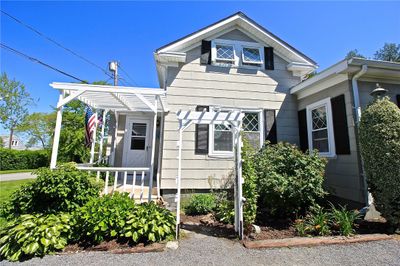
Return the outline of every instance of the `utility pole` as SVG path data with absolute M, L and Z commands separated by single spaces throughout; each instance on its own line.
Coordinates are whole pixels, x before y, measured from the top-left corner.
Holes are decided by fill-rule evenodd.
M 109 69 L 112 73 L 113 71 L 114 81 L 114 86 L 117 86 L 118 84 L 118 62 L 116 61 L 112 61 L 110 62 L 109 63 Z

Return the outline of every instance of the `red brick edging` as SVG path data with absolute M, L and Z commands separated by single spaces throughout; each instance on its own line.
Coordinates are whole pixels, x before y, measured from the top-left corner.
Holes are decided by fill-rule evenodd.
M 394 239 L 392 236 L 384 234 L 370 234 L 366 235 L 358 235 L 351 237 L 336 236 L 328 237 L 309 237 L 311 238 L 304 237 L 300 237 L 280 239 L 259 240 L 253 241 L 243 241 L 243 245 L 247 248 L 251 249 L 264 248 L 270 248 L 293 247 L 316 246 L 321 245 L 344 244 L 374 241 Z

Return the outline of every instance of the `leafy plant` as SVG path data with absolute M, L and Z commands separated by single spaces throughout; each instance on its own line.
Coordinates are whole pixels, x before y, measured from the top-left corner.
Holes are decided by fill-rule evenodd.
M 361 153 L 364 163 L 364 168 L 366 173 L 369 190 L 373 197 L 376 208 L 388 222 L 394 226 L 400 227 L 400 136 L 400 109 L 386 97 L 374 100 L 363 112 L 360 124 L 359 132 L 361 147 Z
M 46 168 L 42 168 L 36 171 L 37 177 L 34 181 L 21 187 L 21 188 L 12 194 L 10 199 L 3 208 L 3 215 L 9 217 L 16 215 L 31 213 L 44 213 L 67 212 L 75 210 L 76 208 L 85 204 L 93 197 L 98 197 L 102 186 L 101 182 L 97 182 L 94 177 L 90 176 L 85 172 L 77 170 L 74 164 L 65 164 L 54 170 Z
M 147 243 L 150 242 L 158 242 L 164 240 L 169 240 L 173 239 L 175 232 L 175 227 L 176 223 L 175 216 L 168 210 L 157 205 L 153 202 L 145 203 L 138 205 L 133 213 L 129 214 L 126 220 L 126 225 L 122 229 L 120 236 L 123 236 L 132 239 L 132 241 L 136 243 L 141 242 Z
M 44 256 L 44 255 L 58 250 L 62 250 L 66 245 L 71 235 L 71 227 L 70 225 L 72 222 L 70 214 L 61 213 L 56 215 L 52 214 L 46 215 L 42 214 L 22 215 L 6 224 L 0 231 L 0 252 L 1 258 L 5 258 L 11 261 L 15 261 L 36 256 Z
M 199 215 L 206 214 L 211 212 L 215 209 L 216 205 L 215 200 L 215 196 L 212 194 L 198 194 L 192 196 L 184 207 L 185 213 L 191 215 Z
M 216 200 L 215 217 L 217 220 L 223 223 L 229 224 L 233 224 L 234 222 L 235 215 L 234 206 L 234 202 L 233 197 L 228 195 L 227 191 L 221 191 L 223 192 L 216 193 Z
M 99 198 L 94 198 L 85 205 L 77 210 L 75 213 L 76 221 L 75 231 L 77 240 L 96 244 L 101 242 L 101 241 L 119 237 L 126 223 L 129 214 L 132 214 L 137 208 L 133 200 L 128 195 L 128 193 L 120 194 L 122 193 L 115 193 L 112 195 L 106 195 Z
M 338 231 L 340 235 L 347 236 L 349 236 L 355 233 L 354 226 L 355 228 L 355 221 L 359 216 L 359 214 L 354 211 L 351 211 L 347 210 L 345 206 L 340 206 L 340 209 L 336 208 L 331 204 L 331 214 L 332 225 L 333 229 Z
M 328 212 L 326 212 L 324 208 L 318 206 L 314 206 L 312 209 L 311 213 L 308 214 L 307 221 L 308 230 L 312 232 L 317 235 L 323 236 L 328 235 L 331 233 L 330 226 L 330 216 Z
M 319 157 L 316 151 L 311 154 L 301 152 L 296 146 L 288 143 L 280 143 L 273 145 L 267 143 L 253 158 L 257 176 L 256 181 L 256 187 L 259 194 L 258 206 L 263 208 L 262 213 L 272 216 L 279 217 L 293 217 L 307 210 L 311 206 L 315 205 L 318 200 L 322 198 L 327 194 L 323 188 L 324 175 L 326 163 L 326 159 Z

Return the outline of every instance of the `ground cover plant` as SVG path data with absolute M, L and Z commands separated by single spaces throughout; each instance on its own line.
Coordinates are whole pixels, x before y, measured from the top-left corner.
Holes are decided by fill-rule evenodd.
M 214 210 L 215 210 L 216 204 L 215 199 L 215 195 L 213 194 L 198 194 L 190 197 L 189 201 L 184 205 L 185 214 L 194 215 L 201 215 L 205 214 L 210 213 Z
M 393 227 L 400 228 L 400 146 L 400 109 L 386 97 L 375 99 L 363 112 L 360 123 L 359 132 L 361 147 L 361 154 L 363 159 L 369 190 L 373 197 L 376 208 L 387 220 Z

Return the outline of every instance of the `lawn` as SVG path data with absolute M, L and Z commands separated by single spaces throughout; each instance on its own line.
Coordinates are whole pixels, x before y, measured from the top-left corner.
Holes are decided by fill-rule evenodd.
M 5 174 L 18 173 L 31 172 L 36 169 L 21 169 L 19 170 L 2 170 L 1 169 L 0 174 Z
M 6 181 L 1 181 L 0 184 L 0 205 L 6 201 L 8 198 L 9 200 L 10 195 L 22 185 L 27 183 L 33 181 L 32 179 L 23 179 L 25 180 Z

